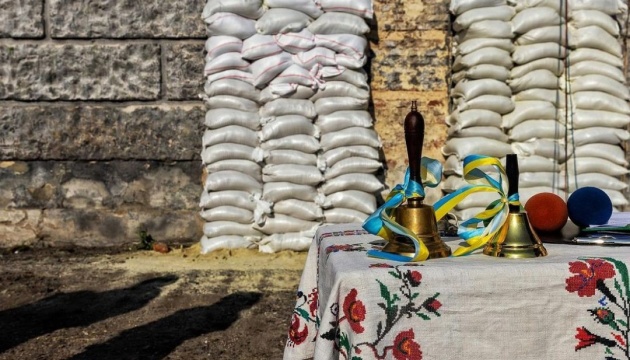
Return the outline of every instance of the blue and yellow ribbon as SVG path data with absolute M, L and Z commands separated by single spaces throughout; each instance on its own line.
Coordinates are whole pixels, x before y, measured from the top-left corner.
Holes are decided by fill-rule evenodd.
M 365 220 L 363 224 L 363 228 L 370 233 L 381 237 L 391 242 L 397 234 L 411 239 L 415 246 L 415 252 L 413 257 L 386 253 L 379 251 L 369 251 L 368 255 L 392 260 L 405 261 L 422 261 L 427 259 L 429 255 L 429 251 L 425 245 L 415 234 L 396 222 L 393 216 L 394 210 L 408 199 L 417 197 L 424 198 L 425 194 L 424 187 L 436 187 L 440 182 L 442 174 L 442 164 L 433 158 L 421 157 L 421 178 L 422 184 L 410 179 L 410 171 L 408 167 L 404 179 L 404 183 L 396 185 L 388 195 L 384 204 Z

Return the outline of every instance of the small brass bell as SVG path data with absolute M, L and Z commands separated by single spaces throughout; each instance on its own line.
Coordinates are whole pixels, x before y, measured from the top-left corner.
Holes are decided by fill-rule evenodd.
M 542 242 L 531 225 L 526 212 L 521 210 L 519 206 L 509 205 L 509 213 L 505 225 L 507 231 L 498 231 L 496 235 L 490 239 L 484 248 L 483 253 L 490 256 L 512 258 L 529 258 L 546 256 L 547 252 Z M 506 157 L 506 171 L 509 184 L 508 187 L 508 197 L 514 194 L 518 193 L 518 187 L 519 175 L 518 162 L 516 154 L 508 154 Z
M 426 245 L 429 251 L 429 259 L 451 256 L 451 249 L 441 239 L 439 235 L 435 213 L 433 207 L 422 203 L 423 197 L 408 198 L 406 203 L 396 208 L 394 215 L 395 221 L 412 232 Z M 416 102 L 413 100 L 411 110 L 404 120 L 405 139 L 409 161 L 410 179 L 422 185 L 421 172 L 421 160 L 425 126 L 423 117 L 417 110 Z M 402 236 L 396 236 L 388 242 L 382 251 L 413 257 L 415 252 L 414 243 L 409 239 Z

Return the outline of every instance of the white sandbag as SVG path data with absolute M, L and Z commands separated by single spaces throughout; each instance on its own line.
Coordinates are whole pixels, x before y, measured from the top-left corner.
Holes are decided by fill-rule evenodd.
M 628 199 L 626 197 L 622 192 L 616 190 L 604 189 L 600 189 L 602 190 L 607 194 L 611 201 L 614 207 L 620 208 L 625 207 L 629 205 Z
M 513 32 L 516 34 L 524 34 L 533 29 L 562 24 L 562 19 L 554 9 L 547 7 L 536 7 L 534 8 L 528 8 L 518 12 L 511 20 Z
M 608 77 L 616 81 L 623 83 L 625 82 L 625 77 L 621 69 L 606 63 L 598 61 L 582 61 L 575 64 L 571 64 L 570 75 L 571 77 L 575 77 L 591 75 L 600 75 Z
M 248 175 L 260 182 L 262 179 L 262 167 L 257 163 L 250 160 L 236 159 L 227 159 L 208 164 L 207 163 L 206 169 L 208 173 L 212 173 L 227 170 L 232 170 L 240 172 Z
M 206 82 L 204 89 L 204 93 L 209 97 L 221 95 L 229 95 L 237 97 L 241 97 L 253 101 L 258 102 L 260 97 L 260 91 L 253 86 L 253 84 L 235 79 L 223 79 L 213 82 Z
M 468 69 L 475 66 L 483 64 L 494 65 L 500 66 L 507 69 L 512 67 L 512 59 L 509 52 L 498 48 L 489 47 L 477 50 L 466 55 L 456 57 L 452 66 L 453 71 L 458 71 L 464 69 Z
M 457 175 L 461 177 L 463 174 L 463 167 L 462 160 L 458 159 L 456 155 L 452 155 L 447 157 L 443 165 L 443 174 L 447 177 L 453 175 Z
M 255 23 L 255 28 L 258 33 L 267 35 L 272 34 L 295 32 L 299 32 L 308 26 L 312 20 L 309 16 L 302 12 L 286 8 L 272 8 L 265 12 Z
M 525 156 L 531 156 L 535 155 L 550 158 L 562 162 L 567 158 L 567 152 L 565 149 L 564 145 L 557 141 L 545 139 L 538 139 L 534 141 L 516 142 L 511 143 L 512 151 L 518 155 Z M 572 148 L 567 150 L 571 152 Z
M 247 71 L 249 64 L 247 61 L 243 60 L 239 52 L 230 52 L 218 56 L 206 62 L 204 69 L 204 75 L 209 75 L 223 71 L 230 70 L 238 70 Z
M 322 98 L 316 101 L 314 105 L 316 110 L 317 114 L 322 115 L 326 115 L 330 114 L 334 112 L 348 110 L 366 110 L 368 106 L 368 99 L 359 99 L 351 97 L 332 97 L 328 98 Z
M 275 253 L 279 251 L 286 250 L 303 252 L 309 249 L 313 239 L 313 236 L 303 235 L 303 232 L 299 232 L 295 233 L 278 233 L 263 237 L 263 238 L 258 244 L 259 251 L 263 253 Z
M 273 35 L 273 37 L 278 46 L 288 53 L 295 54 L 307 51 L 315 47 L 315 39 L 313 34 L 308 29 L 304 29 L 299 32 L 295 33 L 285 33 Z
M 616 38 L 611 35 L 603 29 L 597 26 L 589 26 L 584 28 L 574 29 L 570 28 L 571 35 L 569 39 L 571 48 L 589 48 L 601 50 L 620 58 L 622 57 L 622 52 L 621 45 Z
M 216 36 L 212 36 L 208 38 L 205 43 L 206 59 L 211 59 L 215 58 L 220 55 L 231 52 L 241 52 L 243 44 L 243 41 L 237 37 L 221 35 Z
M 441 183 L 442 189 L 444 192 L 449 193 L 456 191 L 461 188 L 469 184 L 460 176 L 449 176 Z
M 323 13 L 323 11 L 319 5 L 319 3 L 313 0 L 265 0 L 264 3 L 267 7 L 272 8 L 286 8 L 302 12 L 312 18 L 316 18 L 320 17 Z
M 215 96 L 209 97 L 204 97 L 204 100 L 207 105 L 209 109 L 231 109 L 244 111 L 251 112 L 255 112 L 259 110 L 258 104 L 254 101 L 244 98 L 235 96 L 227 95 L 219 95 Z
M 249 236 L 245 237 L 236 235 L 230 235 L 211 237 L 203 235 L 200 241 L 201 250 L 200 251 L 201 254 L 207 254 L 220 249 L 235 249 L 242 248 L 253 249 L 257 247 L 256 243 L 260 237 L 253 237 Z
M 324 216 L 327 223 L 335 224 L 358 223 L 363 223 L 369 214 L 364 213 L 353 209 L 343 208 L 333 208 L 324 211 Z
M 581 129 L 572 131 L 572 138 L 569 140 L 576 146 L 594 143 L 603 143 L 617 145 L 624 141 L 630 140 L 630 133 L 625 129 L 606 127 L 596 127 L 598 126 Z
M 260 126 L 260 119 L 257 112 L 250 112 L 232 109 L 211 109 L 206 112 L 204 123 L 205 126 L 210 129 L 216 129 L 230 125 L 238 125 L 253 130 L 257 130 Z
M 472 9 L 463 13 L 457 17 L 453 23 L 453 30 L 457 32 L 461 31 L 467 28 L 473 23 L 486 20 L 493 20 L 510 21 L 515 14 L 514 8 L 510 6 L 505 5 L 499 6 L 478 8 Z
M 512 78 L 516 78 L 524 76 L 533 71 L 540 70 L 547 70 L 553 73 L 554 75 L 559 76 L 564 73 L 564 65 L 563 60 L 551 57 L 548 57 L 535 60 L 519 66 L 517 66 L 511 69 L 511 74 Z
M 526 187 L 536 187 L 540 186 L 555 187 L 562 187 L 564 184 L 564 180 L 559 172 L 522 172 L 522 170 L 519 174 L 519 186 Z
M 492 79 L 484 79 L 478 80 L 462 81 L 456 84 L 456 85 L 451 91 L 451 97 L 461 97 L 467 100 L 471 100 L 478 96 L 487 95 L 495 95 L 508 97 L 512 95 L 511 89 L 505 83 Z
M 600 173 L 584 173 L 573 176 L 569 176 L 569 191 L 572 192 L 581 187 L 596 187 L 596 188 L 613 190 L 622 191 L 628 188 L 628 184 L 612 176 Z
M 473 193 L 465 198 L 455 206 L 455 209 L 461 211 L 470 208 L 484 208 L 491 204 L 495 200 L 499 199 L 499 195 L 497 193 L 483 192 L 479 192 L 477 193 Z
M 508 84 L 514 93 L 534 88 L 551 89 L 556 89 L 560 86 L 558 77 L 549 70 L 539 69 L 517 78 L 514 78 L 507 81 Z
M 576 77 L 570 82 L 570 92 L 577 93 L 584 91 L 601 91 L 620 99 L 629 100 L 630 98 L 630 92 L 627 86 L 606 76 L 593 74 L 584 76 Z
M 333 166 L 327 169 L 324 175 L 326 180 L 329 180 L 336 177 L 344 174 L 353 173 L 374 173 L 379 170 L 382 166 L 381 162 L 373 159 L 358 157 L 349 157 L 338 162 Z
M 242 58 L 253 61 L 278 54 L 282 53 L 282 50 L 272 35 L 256 34 L 244 40 L 242 45 L 241 54 Z
M 353 55 L 349 55 L 340 53 L 336 53 L 335 56 L 335 64 L 341 67 L 352 69 L 360 69 L 367 64 L 367 56 L 365 55 L 359 58 Z
M 596 157 L 573 157 L 567 161 L 567 172 L 570 174 L 599 173 L 611 176 L 618 176 L 627 175 L 630 171 L 627 167 L 615 163 L 608 160 Z
M 564 12 L 564 1 L 554 0 L 510 0 L 510 4 L 514 6 L 517 12 L 520 12 L 528 8 L 537 7 L 548 7 L 553 9 L 560 14 L 562 9 Z
M 332 167 L 338 162 L 344 159 L 355 156 L 360 157 L 378 160 L 380 156 L 378 148 L 362 145 L 356 146 L 345 146 L 334 148 L 330 150 L 325 152 L 321 155 L 327 166 L 328 167 Z
M 571 10 L 570 19 L 571 24 L 576 28 L 582 28 L 592 26 L 596 26 L 607 32 L 611 35 L 615 37 L 619 36 L 619 25 L 614 18 L 603 12 L 595 10 L 576 10 L 572 11 Z
M 321 149 L 318 139 L 313 136 L 307 135 L 299 134 L 297 135 L 292 135 L 277 139 L 272 139 L 261 143 L 260 147 L 265 151 L 278 150 L 295 150 L 311 154 L 315 153 Z
M 602 62 L 617 68 L 623 69 L 623 62 L 622 58 L 616 56 L 610 53 L 601 50 L 588 48 L 578 48 L 570 52 L 568 56 L 568 60 L 572 67 L 579 63 L 583 61 L 593 61 Z
M 509 139 L 517 142 L 521 142 L 533 139 L 547 138 L 548 139 L 559 139 L 564 138 L 565 134 L 566 128 L 563 124 L 555 120 L 526 120 L 513 127 L 509 132 Z
M 527 45 L 539 43 L 545 43 L 549 42 L 556 43 L 560 45 L 567 46 L 570 41 L 566 38 L 571 35 L 566 33 L 566 25 L 558 25 L 554 26 L 547 26 L 530 30 L 526 33 L 519 36 L 518 37 L 515 42 L 518 45 Z
M 312 69 L 316 66 L 330 66 L 337 65 L 337 63 L 334 51 L 330 49 L 322 47 L 316 47 L 312 49 L 305 52 L 298 53 L 293 55 L 293 62 L 297 64 L 310 71 Z
M 305 201 L 316 202 L 320 196 L 315 186 L 304 185 L 286 182 L 271 182 L 262 184 L 263 185 L 262 199 L 269 202 L 274 203 L 284 200 L 291 199 L 296 199 Z
M 340 208 L 349 208 L 366 214 L 370 214 L 377 210 L 377 206 L 376 197 L 371 193 L 355 190 L 349 190 L 345 191 L 341 191 L 330 194 L 326 196 L 324 201 L 321 205 L 323 209 Z
M 256 132 L 248 128 L 236 125 L 230 125 L 217 129 L 209 129 L 205 130 L 202 139 L 202 145 L 204 148 L 213 146 L 218 144 L 229 143 L 235 143 L 247 146 L 254 147 L 258 146 L 259 142 L 258 136 Z
M 319 132 L 310 119 L 300 115 L 285 115 L 272 118 L 268 123 L 264 124 L 260 132 L 260 141 L 267 141 L 272 139 L 276 139 L 288 136 L 301 134 L 319 137 Z
M 326 12 L 314 21 L 308 26 L 308 30 L 314 34 L 341 34 L 364 35 L 370 31 L 369 27 L 362 18 L 354 14 L 338 12 Z
M 503 142 L 508 142 L 509 138 L 500 128 L 492 126 L 476 126 L 460 129 L 454 126 L 448 128 L 447 135 L 448 133 L 449 137 L 458 138 L 479 137 L 483 137 Z
M 621 146 L 617 145 L 605 144 L 588 144 L 584 145 L 575 147 L 574 156 L 579 158 L 582 157 L 595 157 L 605 159 L 622 166 L 627 167 L 628 163 L 625 158 L 625 153 Z
M 325 12 L 343 12 L 352 14 L 363 17 L 363 18 L 372 19 L 373 15 L 373 5 L 372 0 L 319 0 L 320 5 Z
M 255 21 L 233 13 L 225 12 L 221 12 L 210 16 L 210 17 L 204 19 L 207 25 L 206 28 L 209 36 L 218 36 L 222 35 L 231 36 L 241 39 L 246 39 L 256 34 Z
M 463 30 L 456 35 L 455 34 L 455 39 L 459 44 L 471 39 L 484 38 L 489 38 L 512 39 L 513 37 L 511 22 L 510 21 L 492 20 L 484 20 L 471 24 L 467 29 Z
M 449 10 L 452 14 L 459 15 L 467 11 L 482 8 L 492 7 L 504 5 L 507 3 L 506 0 L 451 0 L 449 6 Z
M 202 18 L 205 19 L 217 13 L 233 13 L 252 19 L 256 19 L 263 15 L 265 11 L 262 0 L 208 0 L 202 12 Z
M 552 158 L 534 155 L 528 155 L 526 156 L 518 156 L 519 170 L 525 172 L 558 172 L 559 166 L 556 160 Z M 505 161 L 502 162 L 505 163 Z
M 454 130 L 459 130 L 470 127 L 479 126 L 485 126 L 500 127 L 501 125 L 502 119 L 500 114 L 491 110 L 481 109 L 472 109 L 461 112 L 456 110 L 446 118 L 446 122 L 449 126 L 454 127 Z
M 566 49 L 564 46 L 551 42 L 546 43 L 541 43 L 516 46 L 514 51 L 512 54 L 512 58 L 515 63 L 519 65 L 525 64 L 535 60 L 546 58 L 556 58 L 561 59 L 566 56 Z
M 282 53 L 260 59 L 252 63 L 250 67 L 253 77 L 253 84 L 257 87 L 263 87 L 275 77 L 288 67 L 293 64 L 292 55 L 283 51 Z
M 581 91 L 579 92 L 575 92 L 571 94 L 572 101 L 576 108 L 588 110 L 598 110 L 623 113 L 624 114 L 630 114 L 630 105 L 623 99 L 598 91 Z
M 262 171 L 264 183 L 271 182 L 288 182 L 298 184 L 315 186 L 324 180 L 324 177 L 320 170 L 315 166 L 307 165 L 283 164 L 274 165 L 270 164 L 264 166 Z
M 513 111 L 515 107 L 514 103 L 510 97 L 493 95 L 481 95 L 471 100 L 465 101 L 457 102 L 457 109 L 461 112 L 466 110 L 479 109 L 491 111 L 502 115 Z
M 203 228 L 203 232 L 206 237 L 211 238 L 215 237 L 228 235 L 251 236 L 261 236 L 262 234 L 257 230 L 252 227 L 252 224 L 242 224 L 234 222 L 228 221 L 216 221 L 204 223 Z
M 369 100 L 370 94 L 368 90 L 359 88 L 351 84 L 345 82 L 339 81 L 327 81 L 323 86 L 310 100 L 314 102 L 322 98 L 333 97 L 350 97 L 359 99 L 364 100 Z
M 316 154 L 310 154 L 295 150 L 272 150 L 270 151 L 266 151 L 264 157 L 266 163 L 269 164 L 277 164 L 275 165 L 284 164 L 309 165 L 318 166 L 318 158 Z
M 515 103 L 529 101 L 546 101 L 551 103 L 557 108 L 561 109 L 565 108 L 565 104 L 566 102 L 565 98 L 566 94 L 562 90 L 552 89 L 546 89 L 533 88 L 521 91 L 515 94 L 512 98 Z
M 318 205 L 314 203 L 295 199 L 288 199 L 274 203 L 273 210 L 275 214 L 289 215 L 302 220 L 317 221 L 323 220 L 324 216 L 322 208 Z
M 258 181 L 250 176 L 233 170 L 226 170 L 208 174 L 204 184 L 204 190 L 209 191 L 216 191 L 235 190 L 246 191 L 252 193 L 258 192 L 259 194 L 262 190 L 262 184 Z
M 510 70 L 503 66 L 487 64 L 480 64 L 458 72 L 453 75 L 452 80 L 454 82 L 458 82 L 465 79 L 473 80 L 486 79 L 493 79 L 501 82 L 505 82 L 510 76 Z M 510 63 L 511 65 L 511 58 Z
M 234 79 L 243 81 L 248 83 L 253 84 L 253 76 L 250 72 L 239 70 L 228 70 L 209 75 L 206 77 L 208 84 L 222 79 Z
M 375 148 L 379 148 L 381 145 L 380 139 L 377 133 L 372 129 L 360 127 L 351 127 L 332 133 L 326 133 L 321 135 L 320 143 L 323 151 L 327 151 L 339 147 L 344 146 L 363 145 Z
M 203 209 L 200 213 L 200 217 L 205 220 L 209 222 L 218 221 L 228 221 L 240 223 L 251 223 L 254 221 L 253 216 L 253 212 L 249 210 L 232 206 L 221 206 L 216 208 Z
M 596 10 L 605 13 L 609 15 L 615 15 L 620 14 L 627 11 L 627 6 L 624 1 L 618 0 L 599 0 L 595 1 L 589 0 L 568 0 L 567 7 L 573 11 L 586 10 Z
M 318 35 L 314 35 L 316 46 L 330 49 L 340 54 L 345 54 L 356 59 L 362 58 L 364 56 L 367 45 L 367 39 L 363 36 L 348 34 L 320 34 Z
M 230 206 L 245 209 L 253 212 L 256 207 L 256 204 L 250 192 L 233 190 L 225 190 L 227 191 L 209 192 L 204 191 L 201 196 L 199 204 L 200 208 L 215 208 L 225 206 Z
M 566 200 L 567 198 L 565 191 L 561 190 L 556 187 L 540 186 L 536 187 L 519 187 L 519 199 L 522 204 L 526 204 L 529 199 L 535 195 L 542 193 L 553 193 L 557 195 Z
M 473 137 L 469 138 L 454 138 L 448 139 L 442 149 L 442 153 L 445 157 L 451 155 L 455 155 L 460 159 L 464 159 L 467 155 L 476 154 L 485 155 L 495 157 L 502 157 L 511 152 L 510 145 L 496 140 L 483 138 L 484 137 Z
M 383 189 L 384 185 L 374 174 L 355 173 L 344 174 L 323 183 L 320 188 L 324 195 L 329 195 L 341 191 L 352 190 L 356 190 L 370 193 L 374 193 Z
M 261 118 L 280 116 L 285 115 L 301 115 L 310 119 L 314 119 L 317 115 L 314 104 L 311 101 L 302 99 L 277 99 L 264 105 L 260 110 L 260 114 Z
M 465 55 L 484 48 L 495 48 L 511 52 L 513 51 L 514 46 L 511 39 L 489 38 L 474 38 L 458 44 L 455 50 L 455 55 Z
M 596 110 L 576 109 L 570 115 L 574 129 L 586 129 L 591 127 L 602 126 L 614 128 L 623 128 L 630 124 L 630 116 L 619 112 L 605 111 Z
M 205 164 L 211 164 L 218 161 L 230 159 L 239 159 L 257 161 L 255 154 L 255 148 L 237 143 L 222 143 L 210 147 L 204 148 L 201 153 L 202 162 Z
M 369 112 L 364 110 L 350 110 L 348 111 L 339 111 L 324 115 L 318 116 L 315 123 L 322 133 L 330 133 L 342 130 L 351 127 L 361 127 L 368 128 L 373 125 L 373 119 Z
M 506 129 L 510 129 L 522 122 L 528 120 L 555 120 L 558 115 L 558 111 L 554 105 L 554 104 L 548 101 L 519 101 L 515 103 L 515 110 L 512 112 L 503 116 L 502 123 L 502 127 Z
M 260 103 L 267 103 L 281 98 L 290 99 L 307 99 L 314 95 L 316 91 L 311 86 L 307 86 L 295 84 L 270 84 L 260 92 Z
M 311 221 L 299 219 L 291 216 L 279 214 L 274 214 L 274 217 L 268 217 L 263 225 L 253 224 L 254 228 L 268 235 L 278 233 L 286 233 L 306 231 L 316 228 L 322 223 L 318 221 Z
M 341 81 L 349 83 L 359 88 L 369 90 L 368 77 L 367 72 L 363 69 L 359 69 L 355 70 L 337 67 L 332 67 L 323 67 L 318 71 L 317 76 L 325 81 Z M 328 71 L 333 69 L 336 71 Z

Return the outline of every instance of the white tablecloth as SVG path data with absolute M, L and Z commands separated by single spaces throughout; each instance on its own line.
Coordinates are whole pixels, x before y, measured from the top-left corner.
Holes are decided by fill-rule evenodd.
M 630 314 L 630 287 L 626 265 L 630 260 L 630 247 L 613 247 L 545 244 L 549 253 L 548 257 L 529 259 L 508 259 L 486 256 L 479 251 L 464 257 L 435 259 L 420 263 L 401 263 L 367 257 L 366 251 L 377 246 L 371 243 L 381 239 L 364 231 L 360 224 L 324 225 L 318 230 L 311 245 L 299 287 L 284 355 L 285 360 L 313 359 L 484 359 L 532 359 L 630 359 L 628 351 Z M 446 242 L 454 249 L 458 246 L 459 240 Z

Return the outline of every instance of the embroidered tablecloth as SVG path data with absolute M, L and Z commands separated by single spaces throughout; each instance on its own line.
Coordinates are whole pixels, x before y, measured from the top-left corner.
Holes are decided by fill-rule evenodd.
M 378 246 L 379 237 L 369 234 L 359 224 L 323 225 L 317 232 L 311 245 L 297 294 L 296 305 L 290 319 L 289 333 L 284 355 L 285 360 L 311 359 L 467 359 L 535 360 L 550 359 L 630 359 L 628 351 L 630 315 L 630 282 L 626 263 L 630 262 L 630 247 L 611 247 L 547 244 L 548 257 L 529 259 L 506 259 L 487 256 L 478 251 L 468 256 L 435 259 L 420 263 L 402 263 L 367 257 L 366 251 Z M 460 240 L 446 242 L 453 249 L 457 247 Z

